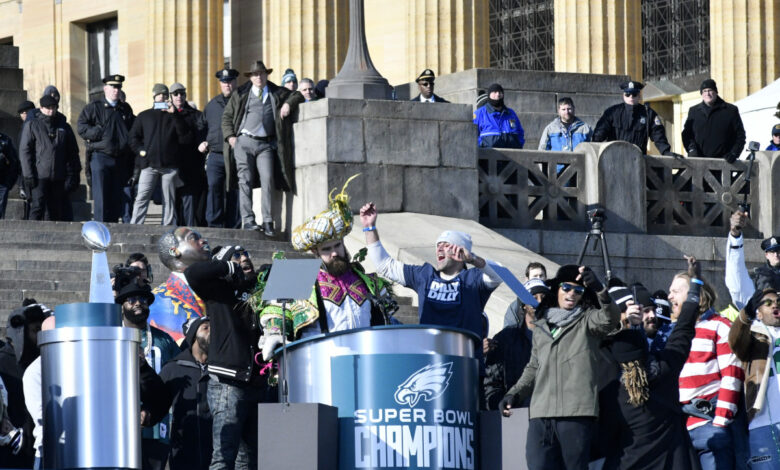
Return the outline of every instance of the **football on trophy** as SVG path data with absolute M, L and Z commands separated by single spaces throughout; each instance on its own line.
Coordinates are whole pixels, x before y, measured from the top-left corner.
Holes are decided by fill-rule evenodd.
M 84 224 L 82 228 L 82 239 L 87 247 L 94 251 L 102 252 L 106 251 L 110 243 L 110 234 L 106 226 L 101 223 L 94 221 L 89 221 Z

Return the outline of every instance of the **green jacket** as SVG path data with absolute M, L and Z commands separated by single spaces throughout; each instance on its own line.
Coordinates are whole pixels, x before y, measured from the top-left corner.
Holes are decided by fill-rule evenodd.
M 274 112 L 277 142 L 277 162 L 275 176 L 277 189 L 295 192 L 295 183 L 294 164 L 292 152 L 291 131 L 292 123 L 290 119 L 280 119 L 280 108 L 290 98 L 291 92 L 286 88 L 277 86 L 270 81 L 267 83 Z M 232 94 L 224 110 L 222 117 L 222 128 L 224 141 L 223 152 L 226 168 L 226 186 L 228 190 L 236 187 L 236 182 L 232 179 L 237 176 L 236 169 L 235 156 L 228 142 L 230 137 L 237 137 L 240 130 L 239 127 L 244 117 L 248 97 L 251 89 L 251 84 L 248 88 L 241 87 Z
M 620 310 L 614 303 L 609 303 L 600 309 L 593 308 L 586 310 L 575 322 L 563 328 L 554 339 L 547 322 L 543 317 L 535 322 L 536 327 L 533 331 L 532 350 L 531 358 L 519 380 L 507 393 L 515 395 L 515 401 L 519 402 L 531 395 L 530 410 L 530 418 L 581 417 L 598 417 L 598 376 L 599 347 L 603 338 L 619 328 Z

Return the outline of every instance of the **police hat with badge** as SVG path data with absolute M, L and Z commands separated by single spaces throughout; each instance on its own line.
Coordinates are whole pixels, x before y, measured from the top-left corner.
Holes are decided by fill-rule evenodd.
M 761 245 L 761 249 L 766 252 L 771 252 L 780 251 L 780 236 L 775 235 L 762 241 Z
M 224 83 L 228 83 L 236 79 L 241 74 L 235 69 L 230 69 L 226 67 L 221 70 L 217 71 L 215 75 L 219 81 Z
M 777 124 L 772 127 L 771 135 L 775 136 L 776 135 L 780 135 L 780 124 Z
M 105 85 L 113 86 L 117 88 L 121 88 L 124 81 L 125 81 L 125 76 L 117 74 L 112 75 L 108 75 L 103 78 L 102 81 Z
M 638 95 L 645 85 L 643 83 L 634 81 L 629 81 L 620 83 L 620 88 L 623 92 L 625 94 Z
M 415 80 L 415 82 L 419 83 L 421 81 L 425 81 L 434 82 L 435 80 L 435 76 L 434 72 L 430 69 L 424 69 L 420 74 Z

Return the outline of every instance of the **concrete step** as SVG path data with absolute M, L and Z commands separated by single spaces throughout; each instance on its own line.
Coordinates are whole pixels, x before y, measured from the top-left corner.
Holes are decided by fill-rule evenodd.
M 6 211 L 6 220 L 21 221 L 24 217 L 24 201 L 15 197 L 15 198 L 8 200 Z M 92 216 L 92 204 L 84 201 L 71 201 L 75 221 L 84 221 L 91 220 Z M 15 187 L 12 191 L 13 196 L 18 196 L 18 187 Z
M 15 46 L 7 45 L 0 45 L 0 68 L 19 68 L 19 48 Z
M 0 89 L 17 90 L 23 89 L 23 72 L 20 68 L 0 67 Z
M 0 289 L 0 300 L 17 300 L 19 306 L 23 298 L 34 298 L 39 302 L 41 302 L 53 309 L 56 305 L 68 303 L 85 302 L 88 298 L 88 292 L 84 291 L 56 291 L 33 289 L 26 290 L 12 289 Z M 4 317 L 0 322 L 5 327 L 7 317 Z
M 81 280 L 61 281 L 59 275 L 54 279 L 50 280 L 44 279 L 29 279 L 7 278 L 0 279 L 0 290 L 21 290 L 62 291 L 87 292 L 89 288 L 90 277 L 82 276 Z

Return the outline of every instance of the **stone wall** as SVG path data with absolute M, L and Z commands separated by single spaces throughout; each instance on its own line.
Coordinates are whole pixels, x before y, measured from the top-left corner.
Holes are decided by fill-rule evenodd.
M 362 173 L 349 187 L 353 210 L 372 200 L 383 212 L 415 212 L 477 220 L 478 182 L 476 163 L 476 129 L 470 121 L 471 107 L 452 103 L 436 105 L 396 101 L 326 99 L 301 105 L 299 120 L 294 126 L 296 155 L 296 183 L 299 191 L 293 202 L 293 227 L 308 217 L 326 208 L 328 192 L 333 188 L 340 188 L 348 177 L 356 173 Z
M 566 96 L 571 97 L 575 104 L 577 116 L 593 127 L 605 109 L 610 106 L 621 102 L 619 84 L 629 78 L 624 75 L 604 75 L 569 73 L 503 70 L 477 68 L 437 77 L 435 81 L 435 93 L 452 102 L 474 105 L 479 89 L 486 90 L 492 82 L 501 84 L 505 91 L 505 103 L 517 113 L 525 132 L 525 149 L 536 149 L 543 129 L 557 116 L 557 99 Z M 407 100 L 419 94 L 418 86 L 415 81 L 395 86 L 396 95 L 399 100 Z
M 0 132 L 10 136 L 18 150 L 18 140 L 21 130 L 21 122 L 16 112 L 19 104 L 23 101 L 27 99 L 27 94 L 23 87 L 23 72 L 19 67 L 19 48 L 7 45 L 0 45 Z

